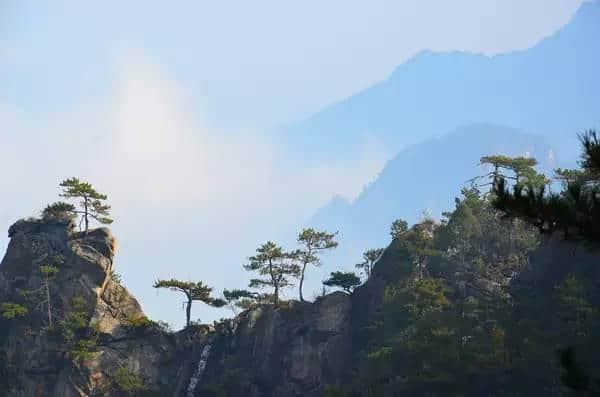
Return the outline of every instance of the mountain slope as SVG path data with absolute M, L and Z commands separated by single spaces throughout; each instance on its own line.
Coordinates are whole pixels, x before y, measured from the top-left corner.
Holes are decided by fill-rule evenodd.
M 432 216 L 439 217 L 442 211 L 452 207 L 453 199 L 460 195 L 461 186 L 468 186 L 467 180 L 485 173 L 485 168 L 478 166 L 480 157 L 487 154 L 502 153 L 509 155 L 529 155 L 538 159 L 542 169 L 549 171 L 558 165 L 554 152 L 544 138 L 526 133 L 509 127 L 486 124 L 476 124 L 460 128 L 440 138 L 430 140 L 403 150 L 389 162 L 375 181 L 364 189 L 354 202 L 350 203 L 335 199 L 316 213 L 308 224 L 331 230 L 339 230 L 341 243 L 334 257 L 337 263 L 351 263 L 360 259 L 363 249 L 386 245 L 389 241 L 389 225 L 397 218 L 405 218 L 410 224 L 418 221 L 424 210 L 430 211 Z
M 291 142 L 290 151 L 309 159 L 319 161 L 331 155 L 352 156 L 360 150 L 360 142 L 367 136 L 375 137 L 386 145 L 392 154 L 409 144 L 413 144 L 466 124 L 481 122 L 509 125 L 549 137 L 560 146 L 565 155 L 575 154 L 576 146 L 571 138 L 574 131 L 600 125 L 600 118 L 596 106 L 600 98 L 600 76 L 597 72 L 600 60 L 600 2 L 588 2 L 583 4 L 570 23 L 529 50 L 488 57 L 464 52 L 436 53 L 425 51 L 397 68 L 388 79 L 343 101 L 329 107 L 285 132 L 285 138 Z

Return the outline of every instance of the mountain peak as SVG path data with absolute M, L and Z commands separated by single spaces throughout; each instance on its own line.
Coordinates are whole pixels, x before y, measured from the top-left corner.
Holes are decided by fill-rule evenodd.
M 600 1 L 595 0 L 593 1 L 584 1 L 568 23 L 554 35 L 550 36 L 549 39 L 551 39 L 555 36 L 559 36 L 564 35 L 568 37 L 568 40 L 583 41 L 596 38 L 600 33 Z

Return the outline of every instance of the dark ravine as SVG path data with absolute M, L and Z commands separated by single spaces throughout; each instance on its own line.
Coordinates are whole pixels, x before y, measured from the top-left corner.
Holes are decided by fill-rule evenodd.
M 364 355 L 365 341 L 361 333 L 381 308 L 383 292 L 389 280 L 400 276 L 402 259 L 392 243 L 375 267 L 370 280 L 350 295 L 337 292 L 321 297 L 314 302 L 289 302 L 279 308 L 264 306 L 240 314 L 236 318 L 205 326 L 193 326 L 184 331 L 168 332 L 152 322 L 135 324 L 135 319 L 145 318 L 138 302 L 126 289 L 110 277 L 117 242 L 108 229 L 94 229 L 87 235 L 74 231 L 73 225 L 65 222 L 31 219 L 18 221 L 9 229 L 10 245 L 0 265 L 0 302 L 22 302 L 21 291 L 38 289 L 42 284 L 38 269 L 49 258 L 60 257 L 59 271 L 52 283 L 52 298 L 58 324 L 71 313 L 78 310 L 72 298 L 83 298 L 85 324 L 77 330 L 72 341 L 60 336 L 61 328 L 48 329 L 44 311 L 32 309 L 26 316 L 10 320 L 0 318 L 0 396 L 22 397 L 37 396 L 226 396 L 266 397 L 325 396 L 327 387 L 342 388 L 353 384 L 365 370 Z M 547 269 L 560 269 L 567 262 L 596 263 L 598 256 L 582 248 L 575 250 L 567 243 L 548 241 L 532 255 L 532 259 Z M 96 340 L 88 355 L 82 358 L 74 355 L 78 341 Z M 527 273 L 520 277 L 522 284 L 532 278 L 543 282 L 543 274 Z M 122 378 L 123 373 L 131 376 L 128 382 Z M 139 388 L 131 379 L 141 381 Z

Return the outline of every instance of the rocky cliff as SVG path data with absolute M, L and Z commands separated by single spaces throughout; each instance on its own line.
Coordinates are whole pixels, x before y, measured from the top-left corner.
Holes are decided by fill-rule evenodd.
M 97 229 L 85 234 L 75 232 L 71 223 L 59 221 L 24 220 L 16 223 L 9 230 L 10 243 L 6 254 L 0 265 L 0 298 L 2 303 L 17 304 L 27 308 L 27 313 L 13 318 L 5 310 L 0 330 L 0 345 L 2 380 L 0 394 L 11 396 L 76 396 L 131 395 L 184 395 L 197 360 L 196 353 L 208 339 L 208 332 L 201 330 L 191 333 L 169 334 L 145 317 L 138 303 L 116 279 L 111 277 L 116 241 L 108 229 Z M 48 278 L 40 271 L 40 266 L 54 266 L 57 270 Z
M 187 397 L 228 396 L 268 397 L 321 396 L 397 396 L 399 390 L 410 390 L 403 372 L 411 366 L 400 365 L 398 371 L 370 366 L 369 359 L 378 348 L 372 332 L 379 326 L 379 342 L 394 343 L 395 339 L 384 339 L 387 333 L 402 336 L 402 329 L 389 316 L 395 313 L 384 301 L 384 290 L 393 283 L 415 277 L 398 241 L 390 245 L 374 268 L 371 278 L 351 295 L 337 292 L 318 298 L 314 303 L 290 301 L 278 307 L 263 305 L 212 325 L 193 325 L 182 331 L 173 332 L 146 317 L 138 304 L 112 272 L 116 241 L 108 229 L 94 229 L 87 234 L 76 232 L 70 222 L 31 219 L 17 222 L 9 228 L 10 244 L 0 267 L 0 396 L 20 397 L 39 396 L 179 396 Z M 566 302 L 582 302 L 582 298 L 556 300 L 557 284 L 567 280 L 572 291 L 574 277 L 597 286 L 600 275 L 597 265 L 598 253 L 555 238 L 546 240 L 528 257 L 531 266 L 508 279 L 514 302 L 510 321 L 506 323 L 507 337 L 502 351 L 507 360 L 501 355 L 483 356 L 488 367 L 477 368 L 466 385 L 455 381 L 456 395 L 491 395 L 515 383 L 523 390 L 547 391 L 562 396 L 556 366 L 541 368 L 542 363 L 552 359 L 553 349 L 541 350 L 546 342 L 536 346 L 535 358 L 526 358 L 537 337 L 532 328 L 561 331 L 560 318 L 552 314 L 561 311 Z M 490 295 L 498 286 L 495 280 L 474 276 L 463 287 L 451 280 L 459 274 L 453 266 L 432 263 L 430 271 L 447 280 L 453 290 L 464 295 Z M 486 314 L 481 323 L 472 323 L 467 338 L 484 338 L 496 328 Z M 433 393 L 429 383 L 420 393 L 407 395 L 447 395 L 444 387 Z M 585 302 L 597 307 L 600 296 L 585 294 Z M 383 388 L 369 389 L 368 381 L 376 379 Z M 532 361 L 540 368 L 537 378 L 531 376 Z M 492 357 L 503 364 L 499 367 L 489 367 Z M 399 357 L 399 363 L 410 363 L 408 355 Z M 512 324 L 533 324 L 522 330 Z M 469 360 L 458 364 L 468 369 Z M 576 324 L 580 328 L 586 324 L 582 319 Z
M 212 395 L 287 396 L 321 396 L 325 387 L 338 384 L 349 370 L 352 354 L 352 301 L 349 295 L 339 292 L 321 298 L 315 303 L 295 303 L 279 308 L 263 306 L 212 326 L 193 326 L 184 331 L 173 333 L 146 318 L 136 300 L 112 273 L 116 241 L 108 229 L 95 229 L 86 234 L 75 231 L 71 222 L 31 219 L 18 221 L 9 230 L 10 244 L 0 267 L 0 304 L 4 314 L 0 319 L 0 396 L 96 396 L 147 395 L 195 396 Z M 49 275 L 41 271 L 42 266 L 52 266 L 57 270 Z M 13 307 L 24 307 L 26 312 L 9 313 Z

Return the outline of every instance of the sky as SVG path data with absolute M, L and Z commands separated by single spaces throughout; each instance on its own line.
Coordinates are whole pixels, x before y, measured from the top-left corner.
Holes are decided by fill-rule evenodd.
M 169 321 L 176 329 L 184 322 L 180 296 L 150 288 L 155 279 L 175 277 L 205 280 L 218 291 L 225 287 L 243 287 L 250 276 L 241 269 L 246 259 L 265 239 L 284 240 L 334 194 L 353 199 L 393 155 L 377 140 L 366 140 L 357 159 L 334 159 L 307 169 L 288 164 L 276 138 L 280 127 L 292 124 L 387 77 L 394 68 L 421 50 L 463 50 L 491 55 L 528 48 L 566 24 L 580 5 L 580 0 L 416 1 L 299 1 L 144 2 L 18 1 L 0 0 L 0 189 L 3 199 L 0 215 L 0 227 L 7 228 L 19 218 L 37 214 L 48 203 L 57 199 L 59 181 L 73 175 L 88 180 L 108 196 L 116 220 L 112 229 L 121 243 L 115 264 L 124 281 L 153 319 Z M 197 308 L 193 314 L 205 321 L 224 316 L 227 312 Z M 0 251 L 4 251 L 8 239 L 0 234 Z

